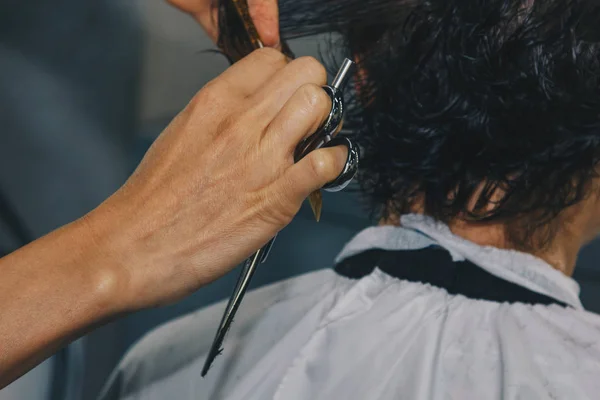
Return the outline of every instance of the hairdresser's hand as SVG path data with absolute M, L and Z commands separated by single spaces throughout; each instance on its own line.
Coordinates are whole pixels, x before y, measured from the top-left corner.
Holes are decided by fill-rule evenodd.
M 346 148 L 319 149 L 294 165 L 292 151 L 301 140 L 316 130 L 328 114 L 331 106 L 330 100 L 320 86 L 326 83 L 326 71 L 313 58 L 302 58 L 287 64 L 282 54 L 273 49 L 262 49 L 255 52 L 230 68 L 200 91 L 155 142 L 137 170 L 124 187 L 89 217 L 100 247 L 109 251 L 128 282 L 127 290 L 120 291 L 129 307 L 137 308 L 176 300 L 224 274 L 261 246 L 292 220 L 304 200 L 311 192 L 337 177 L 346 159 Z
M 260 36 L 265 46 L 278 48 L 279 43 L 279 26 L 278 5 L 277 0 L 248 0 L 249 11 Z M 201 24 L 213 41 L 216 41 L 218 35 L 217 0 L 167 0 L 169 3 L 190 14 Z
M 291 220 L 309 193 L 337 177 L 347 156 L 345 147 L 318 149 L 294 165 L 293 151 L 297 143 L 315 130 L 330 111 L 330 99 L 320 87 L 326 80 L 325 69 L 313 59 L 301 58 L 288 64 L 279 51 L 265 48 L 257 51 L 234 65 L 200 91 L 155 142 L 136 171 L 123 187 L 87 216 L 55 231 L 0 259 L 0 350 L 0 389 L 66 344 L 98 324 L 128 312 L 177 300 L 224 274 L 265 243 Z

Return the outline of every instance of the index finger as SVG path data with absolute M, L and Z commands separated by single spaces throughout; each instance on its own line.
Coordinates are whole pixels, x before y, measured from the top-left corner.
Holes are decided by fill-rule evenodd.
M 261 39 L 264 45 L 268 47 L 279 47 L 280 42 L 279 29 L 279 17 L 277 0 L 248 0 L 248 4 L 250 15 Z

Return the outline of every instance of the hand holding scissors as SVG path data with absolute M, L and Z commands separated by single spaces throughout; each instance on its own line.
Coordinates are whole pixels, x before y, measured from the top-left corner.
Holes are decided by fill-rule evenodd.
M 324 186 L 323 189 L 335 192 L 342 190 L 347 186 L 357 172 L 359 159 L 359 151 L 348 138 L 336 137 L 342 126 L 344 110 L 342 91 L 351 75 L 353 62 L 346 58 L 331 85 L 323 86 L 324 91 L 331 99 L 331 109 L 327 117 L 315 132 L 299 144 L 294 151 L 294 161 L 299 162 L 313 151 L 327 146 L 346 145 L 348 154 L 344 168 L 338 177 Z M 247 0 L 222 0 L 219 4 L 219 36 L 218 45 L 233 64 L 254 50 L 262 48 L 263 44 L 250 16 Z M 212 363 L 221 350 L 221 346 L 242 300 L 257 266 L 265 261 L 274 242 L 275 236 L 269 242 L 247 259 L 231 296 L 202 370 L 202 376 L 206 375 Z M 316 219 L 320 219 L 322 207 L 322 199 L 320 191 L 316 190 L 308 197 Z M 281 47 L 284 54 L 291 59 L 294 57 L 286 43 L 282 42 Z

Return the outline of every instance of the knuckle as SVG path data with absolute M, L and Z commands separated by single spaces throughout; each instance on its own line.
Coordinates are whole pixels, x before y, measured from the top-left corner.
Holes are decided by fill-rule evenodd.
M 220 134 L 224 134 L 224 133 L 232 131 L 236 131 L 236 129 L 238 125 L 238 120 L 235 116 L 231 115 L 227 115 L 219 122 L 217 130 Z
M 313 109 L 319 109 L 326 105 L 329 97 L 321 87 L 315 84 L 304 84 L 299 90 L 303 101 L 308 108 Z
M 330 153 L 322 151 L 315 151 L 309 155 L 309 163 L 312 173 L 316 179 L 320 180 L 327 179 L 332 175 L 331 173 L 335 161 Z
M 215 79 L 209 82 L 191 99 L 190 104 L 192 108 L 201 107 L 205 107 L 215 105 L 219 103 L 222 95 L 219 83 Z
M 327 78 L 327 72 L 324 66 L 315 58 L 311 56 L 304 56 L 294 60 L 300 67 L 303 70 L 316 80 L 317 82 L 322 83 L 326 82 Z
M 254 58 L 259 62 L 264 63 L 271 65 L 278 66 L 282 66 L 287 63 L 286 56 L 281 52 L 273 48 L 268 47 L 264 47 L 254 51 L 250 56 Z

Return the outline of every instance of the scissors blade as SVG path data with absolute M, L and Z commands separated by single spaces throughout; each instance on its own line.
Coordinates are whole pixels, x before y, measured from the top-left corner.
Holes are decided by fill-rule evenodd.
M 236 313 L 241 303 L 254 273 L 258 265 L 265 262 L 276 237 L 273 237 L 267 244 L 257 251 L 245 261 L 241 272 L 233 292 L 229 300 L 208 354 L 200 376 L 204 377 L 207 374 L 214 360 L 221 352 L 221 347 L 225 337 L 230 327 Z
M 322 194 L 320 190 L 317 190 L 310 194 L 308 200 L 314 215 L 317 222 L 321 221 L 320 220 L 322 209 Z

